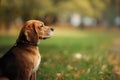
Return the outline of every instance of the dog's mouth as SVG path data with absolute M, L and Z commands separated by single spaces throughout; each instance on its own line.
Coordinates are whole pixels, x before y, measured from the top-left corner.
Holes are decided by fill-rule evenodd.
M 43 40 L 50 38 L 51 37 L 44 37 Z

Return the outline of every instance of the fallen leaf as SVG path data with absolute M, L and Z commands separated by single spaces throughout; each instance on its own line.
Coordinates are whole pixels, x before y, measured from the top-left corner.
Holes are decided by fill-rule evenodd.
M 82 54 L 81 53 L 77 53 L 73 56 L 77 59 L 81 59 L 82 58 Z
M 113 70 L 116 75 L 120 77 L 120 66 L 116 66 L 118 65 L 114 66 L 114 69 Z
M 108 66 L 106 65 L 102 65 L 101 69 L 103 70 L 107 69 Z
M 94 78 L 90 79 L 93 80 L 97 80 Z
M 72 70 L 73 68 L 71 65 L 67 65 L 67 68 L 68 70 Z
M 57 80 L 61 79 L 59 80 L 64 80 L 64 77 L 63 73 L 56 73 L 57 78 L 55 79 Z
M 78 72 L 74 74 L 74 78 L 79 78 L 80 76 L 80 72 Z
M 90 73 L 91 69 L 89 67 L 86 72 L 88 75 Z

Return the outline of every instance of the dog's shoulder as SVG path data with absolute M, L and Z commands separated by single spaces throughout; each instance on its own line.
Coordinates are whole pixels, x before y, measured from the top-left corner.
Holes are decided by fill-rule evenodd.
M 0 66 L 3 66 L 13 64 L 16 62 L 16 57 L 14 53 L 11 51 L 15 48 L 13 47 L 3 55 L 0 59 Z

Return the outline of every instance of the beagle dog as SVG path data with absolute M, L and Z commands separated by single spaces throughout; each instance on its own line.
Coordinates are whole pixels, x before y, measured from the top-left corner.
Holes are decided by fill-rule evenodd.
M 25 23 L 25 24 L 22 28 L 20 32 L 20 34 L 17 40 L 15 45 L 1 58 L 0 59 L 0 80 L 36 80 L 36 72 L 39 66 L 41 59 L 40 53 L 39 50 L 38 45 L 40 42 L 40 40 L 46 39 L 50 38 L 53 34 L 54 30 L 52 27 L 47 26 L 46 27 L 42 21 L 34 20 L 30 20 Z

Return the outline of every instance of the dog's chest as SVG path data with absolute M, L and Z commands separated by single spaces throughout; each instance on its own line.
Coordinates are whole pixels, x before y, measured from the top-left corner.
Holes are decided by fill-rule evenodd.
M 33 68 L 33 72 L 37 71 L 37 70 L 39 67 L 40 61 L 41 63 L 41 59 L 40 55 L 36 57 L 38 58 L 35 60 L 35 63 Z

